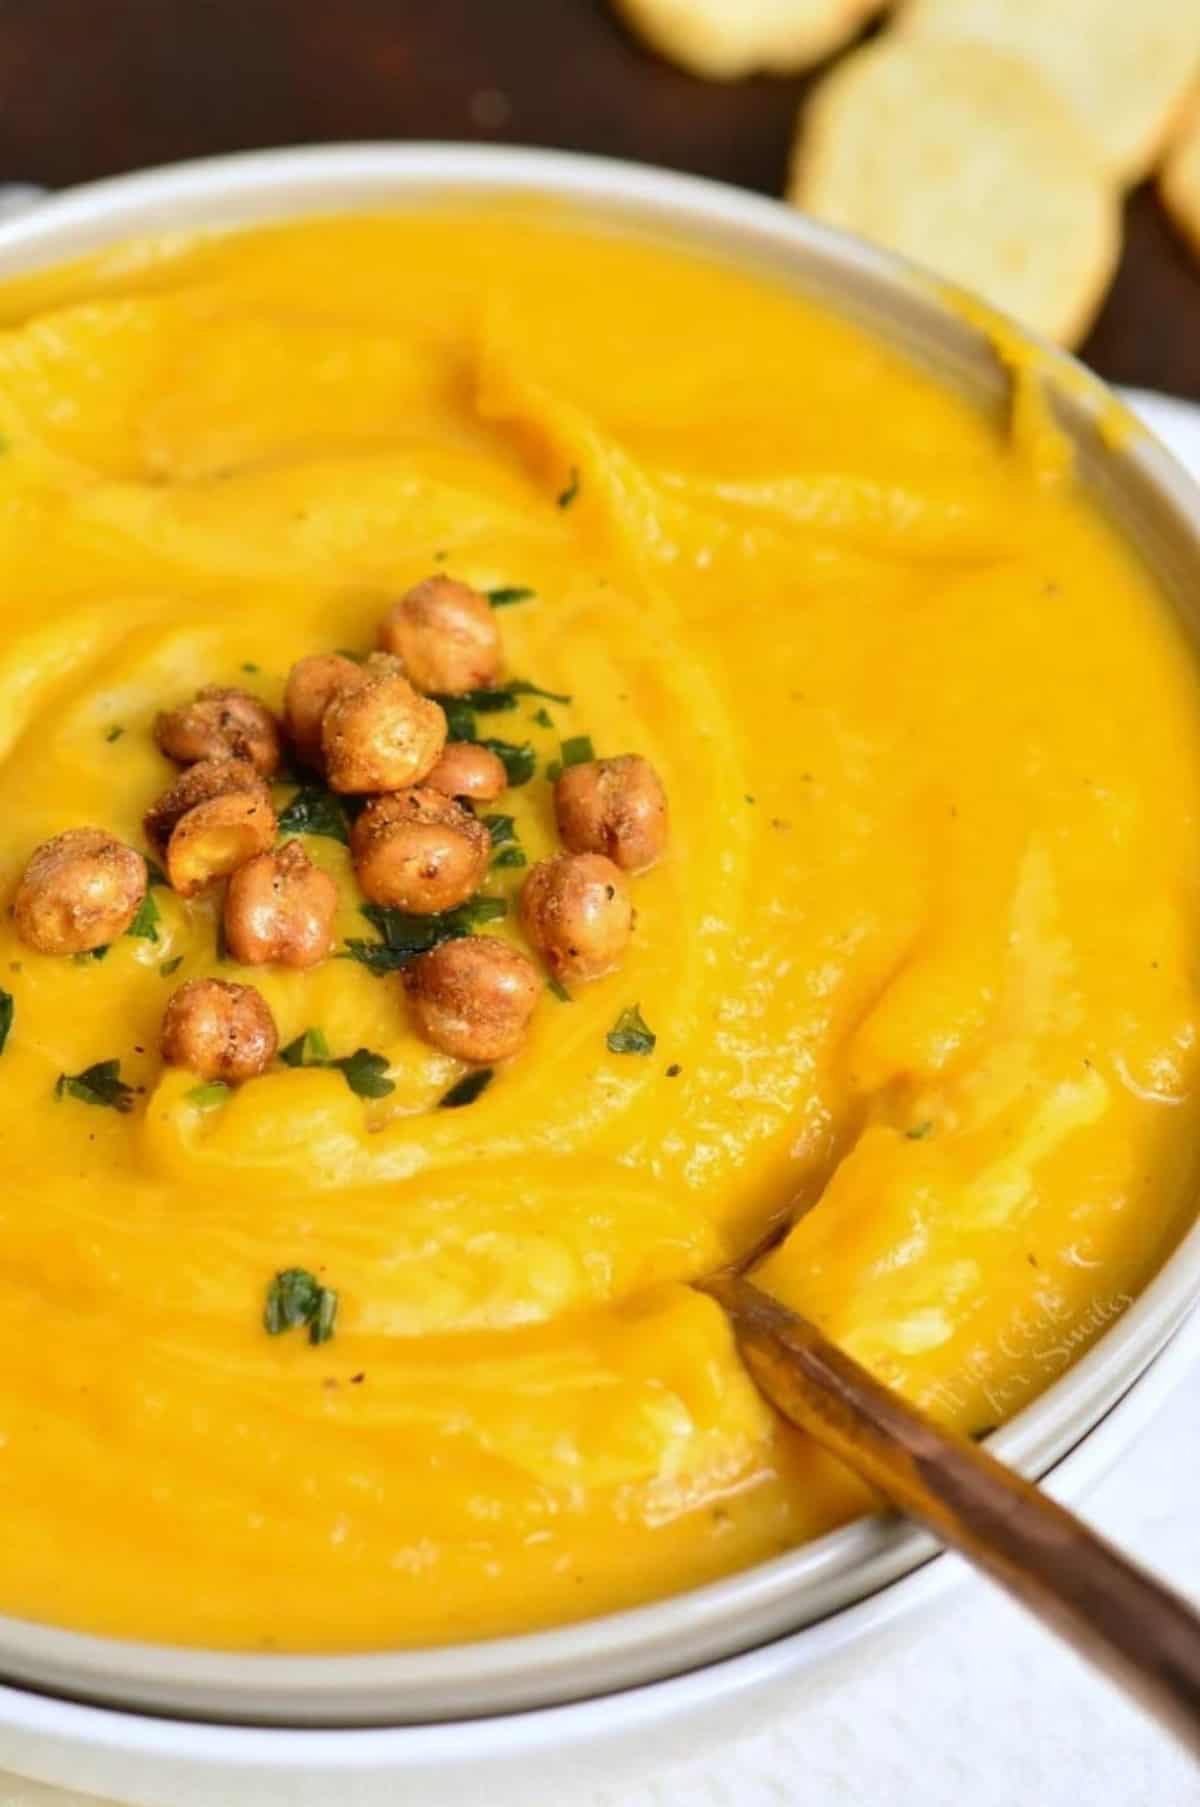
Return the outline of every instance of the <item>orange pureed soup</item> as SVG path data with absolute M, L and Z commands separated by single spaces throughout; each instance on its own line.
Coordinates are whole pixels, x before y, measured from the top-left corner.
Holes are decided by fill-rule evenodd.
M 863 1509 L 863 1493 L 774 1417 L 745 1376 L 720 1311 L 687 1282 L 747 1245 L 784 1201 L 810 1207 L 761 1277 L 895 1386 L 974 1432 L 1025 1404 L 1128 1304 L 1186 1224 L 1194 1166 L 1200 693 L 1191 656 L 1154 584 L 1062 468 L 838 317 L 730 269 L 572 222 L 494 212 L 355 218 L 129 247 L 0 290 L 0 538 L 5 576 L 0 674 L 0 877 L 8 900 L 35 845 L 83 822 L 144 848 L 142 814 L 172 776 L 151 735 L 155 716 L 207 683 L 244 685 L 278 708 L 290 663 L 314 650 L 368 650 L 388 603 L 437 569 L 496 592 L 509 672 L 571 701 L 524 696 L 477 727 L 524 749 L 534 773 L 500 802 L 530 863 L 555 847 L 548 766 L 572 737 L 653 759 L 672 804 L 668 856 L 637 884 L 634 945 L 614 976 L 538 1003 L 529 1045 L 467 1108 L 436 1108 L 466 1069 L 416 1036 L 400 977 L 337 957 L 308 972 L 237 968 L 218 944 L 219 894 L 188 901 L 155 884 L 149 918 L 97 960 L 33 954 L 3 919 L 0 975 L 14 1013 L 1 1060 L 0 1611 L 176 1643 L 328 1650 L 447 1642 L 543 1626 L 677 1591 L 775 1554 Z M 364 1047 L 381 1056 L 393 1089 L 364 1098 L 336 1068 L 281 1065 L 225 1095 L 160 1062 L 159 1025 L 174 987 L 197 975 L 254 980 L 288 1042 L 315 1027 L 334 1058 Z M 263 1306 L 274 1273 L 304 1267 L 339 1295 L 333 1340 L 266 1334 Z M 342 842 L 307 834 L 305 848 L 338 881 L 338 943 L 373 938 Z M 127 1112 L 56 1082 L 110 1060 L 134 1092 Z M 499 865 L 484 890 L 511 907 L 482 930 L 518 941 L 519 867 Z M 637 1004 L 654 1047 L 614 1053 L 607 1034 Z

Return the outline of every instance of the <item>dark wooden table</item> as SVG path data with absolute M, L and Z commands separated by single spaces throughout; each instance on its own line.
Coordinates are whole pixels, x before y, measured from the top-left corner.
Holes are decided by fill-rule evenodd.
M 705 84 L 663 63 L 630 41 L 601 0 L 0 0 L 0 178 L 60 185 L 180 158 L 305 141 L 434 138 L 562 146 L 638 159 L 779 193 L 802 80 L 754 80 L 732 85 Z M 1148 188 L 1128 202 L 1126 252 L 1118 279 L 1083 355 L 1107 377 L 1200 399 L 1200 267 L 1179 243 Z

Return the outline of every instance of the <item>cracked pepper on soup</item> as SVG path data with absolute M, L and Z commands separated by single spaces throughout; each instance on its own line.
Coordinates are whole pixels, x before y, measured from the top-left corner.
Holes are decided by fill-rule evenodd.
M 1026 392 L 1015 434 L 837 316 L 721 265 L 572 221 L 496 210 L 334 220 L 128 246 L 0 289 L 0 557 L 4 574 L 0 791 L 0 1163 L 0 1611 L 84 1629 L 197 1645 L 345 1649 L 456 1641 L 548 1625 L 681 1590 L 776 1554 L 864 1509 L 866 1494 L 770 1410 L 747 1377 L 720 1309 L 688 1283 L 751 1246 L 784 1205 L 796 1224 L 758 1277 L 911 1399 L 976 1435 L 1027 1402 L 1125 1308 L 1184 1228 L 1194 1170 L 1200 693 L 1191 656 L 1147 573 L 1075 486 L 1061 447 Z

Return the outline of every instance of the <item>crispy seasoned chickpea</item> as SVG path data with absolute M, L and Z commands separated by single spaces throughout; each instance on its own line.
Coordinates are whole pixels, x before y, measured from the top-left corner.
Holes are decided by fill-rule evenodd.
M 143 818 L 143 827 L 149 842 L 160 855 L 164 854 L 174 828 L 183 816 L 199 805 L 221 795 L 237 793 L 249 794 L 270 805 L 272 796 L 269 787 L 248 762 L 243 760 L 225 759 L 200 762 L 186 770 L 173 785 L 156 800 Z
M 158 716 L 155 726 L 155 738 L 162 753 L 180 765 L 191 765 L 201 761 L 234 758 L 249 761 L 262 776 L 271 776 L 279 767 L 281 750 L 279 729 L 274 715 L 261 700 L 242 689 L 207 685 L 199 691 L 193 701 Z
M 667 804 L 663 787 L 653 766 L 638 754 L 589 761 L 565 768 L 556 782 L 554 798 L 559 835 L 568 851 L 602 853 L 625 872 L 646 872 L 661 856 L 667 835 Z
M 323 762 L 321 731 L 324 715 L 334 695 L 357 687 L 365 681 L 367 673 L 363 667 L 338 652 L 304 657 L 293 665 L 288 677 L 284 699 L 284 727 L 298 758 L 309 767 L 321 769 Z
M 15 927 L 23 942 L 41 953 L 60 955 L 86 952 L 105 945 L 123 934 L 133 921 L 147 890 L 147 870 L 143 857 L 103 830 L 87 826 L 64 831 L 36 848 L 19 883 L 12 906 Z
M 447 726 L 444 713 L 438 705 L 419 695 L 403 674 L 398 660 L 375 654 L 365 665 L 359 686 L 336 692 L 326 709 L 322 721 L 322 751 L 330 786 L 341 793 L 393 792 L 420 783 L 436 763 L 445 746 Z
M 507 774 L 503 763 L 491 749 L 466 742 L 452 742 L 447 745 L 439 759 L 424 781 L 428 787 L 454 798 L 468 798 L 474 802 L 491 802 L 500 796 L 507 786 Z
M 182 897 L 192 897 L 272 846 L 277 832 L 277 819 L 270 801 L 248 792 L 229 792 L 197 805 L 179 819 L 168 841 L 165 859 L 168 878 L 174 890 Z
M 419 691 L 456 695 L 495 684 L 501 669 L 501 641 L 494 614 L 486 598 L 469 586 L 445 576 L 434 576 L 415 586 L 393 606 L 380 628 L 380 646 L 400 657 L 410 680 Z
M 487 828 L 457 802 L 426 786 L 373 799 L 355 820 L 351 835 L 351 851 L 359 884 L 370 902 L 421 914 L 435 913 L 457 907 L 476 891 L 486 875 L 492 846 Z
M 448 1054 L 472 1063 L 487 1063 L 509 1058 L 520 1051 L 542 987 L 535 966 L 524 953 L 495 937 L 469 937 L 443 943 L 413 962 L 404 972 L 405 983 L 420 1032 L 432 1044 Z
M 161 1041 L 163 1059 L 168 1065 L 185 1068 L 205 1079 L 235 1085 L 263 1073 L 275 1055 L 278 1038 L 273 1015 L 260 993 L 252 987 L 213 979 L 194 979 L 180 986 L 170 997 L 163 1018 Z
M 225 901 L 224 920 L 227 947 L 237 961 L 251 965 L 274 963 L 293 968 L 308 968 L 326 957 L 330 951 L 338 891 L 333 879 L 311 861 L 297 841 L 289 841 L 277 852 L 262 852 L 242 865 L 232 874 Z
M 534 865 L 523 886 L 520 903 L 522 926 L 554 977 L 562 981 L 596 979 L 613 970 L 619 963 L 632 934 L 634 912 L 626 879 L 618 867 L 602 854 L 582 853 L 561 855 Z

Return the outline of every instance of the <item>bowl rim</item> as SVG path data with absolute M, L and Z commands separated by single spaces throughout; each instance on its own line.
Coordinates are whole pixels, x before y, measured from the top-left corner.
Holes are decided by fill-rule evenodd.
M 207 1719 L 229 1726 L 425 1726 L 556 1707 L 649 1685 L 732 1658 L 848 1612 L 928 1562 L 937 1547 L 927 1535 L 895 1521 L 859 1520 L 767 1562 L 682 1594 L 562 1627 L 431 1650 L 287 1655 L 168 1646 L 84 1633 L 0 1615 L 0 1679 L 121 1711 Z M 955 311 L 953 292 L 901 260 L 761 196 L 696 177 L 576 153 L 443 144 L 304 146 L 209 159 L 106 179 L 53 196 L 0 225 L 0 279 L 158 232 L 184 232 L 450 200 L 546 198 L 771 275 L 825 302 L 915 354 L 936 339 L 942 376 L 985 394 L 1007 383 L 983 323 Z M 1088 1433 L 1156 1358 L 1200 1292 L 1200 1226 L 1189 1229 L 1149 1284 L 1081 1358 L 992 1436 L 995 1453 L 1030 1475 L 1042 1476 Z M 1042 363 L 1059 415 L 1078 446 L 1085 476 L 1116 511 L 1171 590 L 1175 573 L 1200 567 L 1200 491 L 1145 429 L 1133 427 L 1110 444 L 1114 397 L 1067 354 L 1020 333 Z

